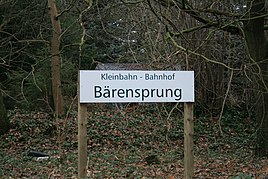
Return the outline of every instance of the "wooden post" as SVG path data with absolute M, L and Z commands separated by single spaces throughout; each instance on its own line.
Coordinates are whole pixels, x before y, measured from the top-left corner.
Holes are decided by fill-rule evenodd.
M 193 136 L 194 132 L 193 123 L 193 103 L 187 102 L 188 103 L 184 103 L 184 178 L 187 179 L 192 179 L 194 174 L 194 164 L 193 145 Z
M 78 177 L 79 179 L 84 178 L 86 178 L 87 174 L 87 105 L 85 104 L 81 104 L 80 101 L 80 95 L 79 74 L 78 77 L 78 84 L 77 88 L 78 94 Z

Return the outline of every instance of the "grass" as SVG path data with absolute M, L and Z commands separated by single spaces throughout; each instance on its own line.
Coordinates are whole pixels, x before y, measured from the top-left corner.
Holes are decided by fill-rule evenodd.
M 183 178 L 183 117 L 180 109 L 175 110 L 170 114 L 172 106 L 155 105 L 135 106 L 120 110 L 115 108 L 107 108 L 106 106 L 94 105 L 89 112 L 88 127 L 88 168 L 87 172 L 88 178 Z M 68 119 L 60 121 L 62 142 L 57 142 L 57 131 L 54 126 L 52 117 L 48 113 L 34 112 L 29 113 L 16 110 L 10 114 L 12 128 L 10 132 L 0 137 L 0 178 L 77 178 L 77 123 L 75 111 Z M 255 133 L 253 119 L 245 118 L 240 115 L 227 115 L 222 118 L 220 124 L 218 118 L 206 117 L 195 119 L 195 133 L 194 137 L 195 145 L 195 178 L 231 178 L 235 179 L 250 178 L 259 178 L 268 174 L 267 159 L 256 158 L 253 154 Z M 38 161 L 26 155 L 30 149 L 47 153 L 51 156 L 48 160 Z M 156 156 L 159 162 L 148 163 L 145 159 L 149 156 Z

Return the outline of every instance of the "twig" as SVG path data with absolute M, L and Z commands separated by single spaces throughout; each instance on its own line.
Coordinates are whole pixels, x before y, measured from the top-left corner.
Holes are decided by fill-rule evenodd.
M 221 121 L 224 109 L 224 108 L 228 94 L 230 90 L 232 80 L 233 76 L 233 69 L 231 72 L 230 79 L 228 83 L 228 88 L 227 86 L 226 94 L 225 94 L 222 106 L 221 111 L 219 118 L 219 129 L 222 136 L 223 134 L 223 132 L 221 126 Z
M 79 48 L 79 69 L 81 65 L 82 55 L 82 48 L 85 42 L 86 30 L 85 25 L 84 27 L 84 23 L 82 19 L 82 18 L 84 14 L 85 13 L 90 10 L 91 6 L 92 6 L 93 0 L 89 0 L 88 3 L 88 7 L 82 11 L 79 15 L 79 22 L 82 29 L 82 34 L 80 39 Z
M 175 46 L 176 47 L 178 48 L 178 51 L 174 53 L 176 54 L 180 53 L 182 51 L 186 53 L 194 55 L 200 57 L 205 60 L 212 63 L 218 64 L 225 67 L 226 68 L 230 70 L 240 71 L 242 69 L 237 69 L 230 67 L 224 63 L 218 61 L 212 60 L 207 57 L 203 55 L 193 51 L 185 48 L 177 44 L 173 38 L 171 36 L 169 32 L 167 32 L 167 36 Z
M 74 4 L 75 4 L 76 0 L 73 0 L 68 6 L 67 8 L 66 8 L 55 17 L 58 18 L 64 14 L 65 13 L 71 10 L 72 9 Z

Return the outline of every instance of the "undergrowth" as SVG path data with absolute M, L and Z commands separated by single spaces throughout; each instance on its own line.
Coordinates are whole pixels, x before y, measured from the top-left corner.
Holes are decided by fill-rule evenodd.
M 183 178 L 183 160 L 183 110 L 182 105 L 175 106 L 170 104 L 169 106 L 148 104 L 144 105 L 124 106 L 120 108 L 103 105 L 90 105 L 89 112 L 87 133 L 88 137 L 88 178 Z M 77 122 L 75 110 L 67 119 L 63 119 L 60 130 L 55 128 L 52 116 L 46 113 L 36 112 L 27 112 L 16 110 L 10 113 L 12 128 L 7 134 L 1 136 L 0 147 L 0 177 L 5 178 L 77 178 Z M 221 119 L 214 117 L 200 117 L 194 119 L 195 173 L 196 178 L 259 178 L 267 173 L 267 159 L 256 158 L 253 154 L 256 132 L 254 126 L 254 120 L 249 117 L 244 116 L 239 112 L 226 112 Z M 48 153 L 51 157 L 47 160 L 38 161 L 27 154 L 30 150 Z M 57 135 L 61 130 L 61 142 L 57 141 Z

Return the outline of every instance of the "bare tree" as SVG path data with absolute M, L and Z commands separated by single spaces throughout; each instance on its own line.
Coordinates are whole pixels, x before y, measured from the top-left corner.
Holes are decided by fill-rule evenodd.
M 42 9 L 42 3 L 36 3 L 36 1 L 31 1 L 27 2 L 23 1 L 9 0 L 5 1 L 1 0 L 0 3 L 1 20 L 0 21 L 0 94 L 0 117 L 1 115 L 0 122 L 0 130 L 5 131 L 8 123 L 4 103 L 10 108 L 16 100 L 24 100 L 23 95 L 23 87 L 25 83 L 21 82 L 21 88 L 18 88 L 19 84 L 18 82 L 13 89 L 12 86 L 15 83 L 16 79 L 12 78 L 16 73 L 18 76 L 23 73 L 30 69 L 31 72 L 31 67 L 35 62 L 33 56 L 31 52 L 35 51 L 35 52 L 45 44 L 46 44 L 46 40 L 41 38 L 37 38 L 35 32 L 38 32 L 40 25 L 42 21 L 42 13 L 38 12 L 40 16 L 35 16 L 36 9 Z M 28 16 L 30 11 L 33 12 L 32 18 Z M 36 48 L 30 48 L 34 46 Z
M 48 7 L 50 14 L 52 26 L 52 31 L 51 48 L 51 55 L 52 79 L 52 88 L 55 110 L 56 119 L 64 113 L 64 108 L 62 92 L 61 87 L 61 79 L 60 74 L 61 70 L 60 53 L 60 45 L 61 31 L 61 27 L 59 19 L 55 0 L 48 0 Z
M 151 5 L 151 9 L 158 17 L 162 17 L 162 21 L 167 25 L 169 37 L 173 44 L 178 50 L 178 52 L 196 58 L 200 58 L 208 62 L 212 62 L 232 71 L 236 69 L 222 61 L 215 60 L 211 60 L 210 56 L 201 51 L 193 48 L 184 43 L 181 42 L 176 39 L 178 37 L 182 38 L 187 37 L 187 34 L 202 31 L 206 33 L 208 37 L 221 31 L 235 35 L 240 36 L 241 40 L 244 40 L 247 48 L 248 56 L 251 61 L 251 65 L 255 66 L 255 71 L 252 73 L 255 79 L 254 85 L 256 90 L 255 92 L 257 101 L 256 104 L 256 117 L 258 121 L 258 125 L 257 129 L 258 133 L 257 138 L 257 145 L 256 150 L 259 156 L 260 155 L 268 156 L 268 113 L 266 112 L 268 109 L 268 90 L 267 86 L 268 82 L 267 73 L 268 64 L 266 60 L 268 56 L 267 49 L 267 42 L 265 34 L 266 27 L 265 23 L 267 15 L 266 0 L 228 1 L 202 1 L 202 2 L 193 0 L 189 1 L 181 0 L 162 0 L 157 2 L 163 7 L 170 9 L 172 9 L 179 14 L 182 14 L 186 17 L 195 21 L 195 25 L 184 29 L 179 28 L 179 24 L 174 20 L 169 18 Z M 202 45 L 203 47 L 210 38 L 206 38 Z M 152 1 L 148 0 L 148 4 L 152 4 Z

